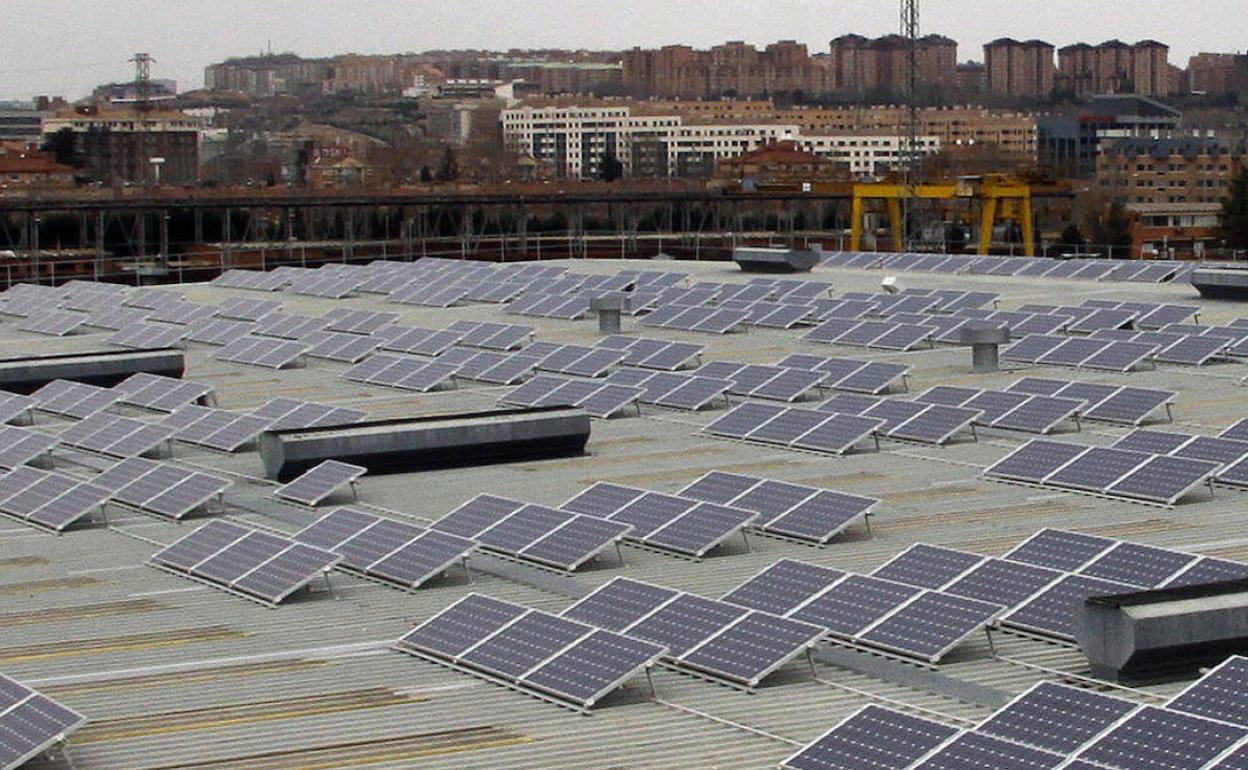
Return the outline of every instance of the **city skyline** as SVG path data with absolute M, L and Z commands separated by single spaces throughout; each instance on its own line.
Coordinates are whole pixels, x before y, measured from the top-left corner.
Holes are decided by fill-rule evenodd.
M 14 14 L 20 21 L 0 32 L 7 59 L 0 71 L 0 99 L 25 99 L 45 93 L 80 98 L 97 84 L 130 79 L 129 57 L 141 49 L 155 56 L 154 77 L 175 79 L 184 91 L 201 87 L 204 66 L 229 57 L 251 55 L 267 49 L 315 57 L 344 53 L 381 54 L 438 49 L 579 48 L 612 50 L 682 43 L 703 48 L 736 38 L 760 45 L 782 39 L 795 39 L 819 53 L 826 50 L 829 39 L 848 33 L 879 35 L 897 31 L 897 9 L 892 1 L 853 9 L 853 16 L 836 17 L 838 7 L 850 7 L 848 3 L 790 2 L 782 10 L 738 2 L 688 2 L 679 5 L 642 0 L 627 5 L 584 0 L 572 3 L 537 0 L 524 4 L 471 0 L 449 7 L 421 8 L 421 15 L 403 19 L 411 4 L 390 0 L 359 0 L 349 7 L 319 2 L 319 13 L 308 13 L 308 1 L 278 0 L 258 6 L 245 0 L 220 0 L 208 6 L 180 0 L 115 0 L 102 8 L 64 0 L 43 0 L 37 14 Z M 923 32 L 947 35 L 959 42 L 959 60 L 983 60 L 982 44 L 1000 37 L 1041 38 L 1058 46 L 1117 38 L 1130 42 L 1153 37 L 1171 46 L 1171 63 L 1184 67 L 1190 55 L 1203 51 L 1238 51 L 1232 26 L 1206 24 L 1209 18 L 1229 17 L 1239 6 L 1226 0 L 1204 0 L 1199 12 L 1172 19 L 1173 6 L 1154 0 L 1135 0 L 1129 16 L 1117 17 L 1089 4 L 1065 0 L 1023 4 L 1045 9 L 1043 18 L 1023 13 L 1006 20 L 982 13 L 982 5 L 971 0 L 946 0 L 925 4 Z M 464 26 L 463 19 L 486 19 L 504 15 L 507 23 Z M 49 61 L 49 46 L 59 41 L 72 54 Z M 811 24 L 811 18 L 825 8 L 833 9 L 826 24 Z

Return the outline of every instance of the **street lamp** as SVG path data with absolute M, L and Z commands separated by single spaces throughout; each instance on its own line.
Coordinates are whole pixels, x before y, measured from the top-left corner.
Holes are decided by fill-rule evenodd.
M 161 170 L 166 161 L 165 157 L 151 157 L 149 163 L 153 166 L 155 185 L 159 186 L 161 181 Z

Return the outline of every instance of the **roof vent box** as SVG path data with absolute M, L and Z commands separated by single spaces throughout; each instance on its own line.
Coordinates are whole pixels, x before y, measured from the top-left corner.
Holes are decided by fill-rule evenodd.
M 1094 677 L 1125 683 L 1144 683 L 1186 677 L 1233 654 L 1248 654 L 1248 579 L 1087 599 L 1077 612 L 1077 640 L 1088 658 Z

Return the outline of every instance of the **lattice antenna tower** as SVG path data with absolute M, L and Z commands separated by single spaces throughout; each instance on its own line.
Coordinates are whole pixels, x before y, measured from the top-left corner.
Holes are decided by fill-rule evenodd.
M 151 105 L 151 65 L 154 61 L 150 54 L 144 53 L 136 53 L 131 61 L 135 64 L 135 77 L 134 81 L 137 109 L 141 112 L 149 112 Z
M 903 250 L 909 250 L 910 226 L 914 211 L 916 188 L 922 181 L 922 154 L 919 147 L 919 80 L 920 14 L 919 0 L 901 0 L 901 34 L 907 44 L 905 83 L 907 113 L 903 139 L 904 145 L 901 155 L 904 162 L 906 194 L 902 201 L 903 219 L 902 231 L 904 243 L 900 245 Z

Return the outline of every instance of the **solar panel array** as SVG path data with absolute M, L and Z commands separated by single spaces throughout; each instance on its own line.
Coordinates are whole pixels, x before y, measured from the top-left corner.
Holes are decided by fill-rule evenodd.
M 153 566 L 274 607 L 338 564 L 341 556 L 282 537 L 222 521 L 212 521 L 157 552 L 150 560 Z
M 1164 410 L 1168 419 L 1172 420 L 1171 407 L 1177 394 L 1171 391 L 1052 379 L 1027 377 L 1017 381 L 1006 389 L 1010 393 L 1043 395 L 1082 402 L 1081 418 L 1096 421 L 1132 426 L 1139 426 L 1150 420 L 1158 411 Z
M 105 410 L 117 403 L 123 395 L 119 391 L 67 380 L 55 380 L 35 391 L 31 396 L 35 401 L 35 409 L 45 412 L 75 419 L 81 419 Z
M 337 567 L 407 590 L 414 590 L 441 575 L 454 565 L 467 559 L 477 547 L 476 541 L 380 517 L 367 512 L 349 508 L 338 508 L 292 536 L 295 541 L 337 554 L 343 558 Z
M 1085 408 L 1085 401 L 1053 396 L 946 386 L 937 386 L 914 398 L 916 401 L 953 407 L 968 408 L 981 413 L 974 421 L 976 425 L 1046 435 L 1071 420 L 1077 421 L 1079 413 Z
M 731 684 L 752 689 L 777 670 L 814 647 L 823 635 L 823 628 L 776 615 L 628 578 L 616 578 L 565 610 L 562 617 L 658 645 L 666 650 L 666 662 L 679 669 Z
M 47 457 L 55 446 L 59 443 L 57 437 L 44 433 L 4 424 L 0 429 L 0 468 L 7 469 L 17 468 L 42 457 Z
M 489 495 L 480 495 L 433 523 L 432 530 L 477 542 L 486 551 L 539 566 L 566 572 L 573 572 L 596 558 L 630 534 L 633 528 L 630 524 L 604 520 L 600 518 Z
M 463 670 L 564 705 L 587 711 L 610 693 L 656 663 L 666 652 L 665 647 L 479 594 L 471 594 L 406 634 L 396 645 L 399 650 Z
M 1198 487 L 1211 483 L 1224 465 L 1218 462 L 1194 458 L 1116 448 L 1091 447 L 1041 439 L 1034 439 L 983 471 L 986 478 L 1167 506 L 1173 506 Z
M 499 398 L 499 403 L 504 405 L 526 407 L 577 407 L 596 417 L 605 419 L 624 414 L 631 408 L 641 409 L 637 405 L 644 392 L 641 388 L 617 384 L 608 380 L 597 381 L 566 379 L 542 374 Z
M 824 545 L 857 521 L 865 521 L 879 501 L 873 498 L 749 476 L 716 471 L 705 475 L 673 496 L 601 481 L 561 505 L 564 510 L 631 524 L 635 529 L 628 538 L 655 548 L 695 557 L 703 556 L 747 526 L 764 533 Z
M 119 403 L 165 413 L 170 413 L 182 407 L 200 402 L 208 397 L 212 392 L 211 386 L 203 383 L 166 377 L 145 373 L 138 373 L 115 386 L 113 390 L 122 393 Z
M 726 601 L 824 627 L 829 636 L 840 641 L 874 648 L 935 664 L 974 633 L 987 630 L 1005 608 L 999 604 L 941 591 L 939 587 L 916 586 L 880 577 L 859 575 L 784 558 L 725 594 Z
M 974 256 L 934 254 L 846 252 L 827 253 L 821 264 L 830 267 L 950 274 L 1043 277 L 1108 282 L 1149 283 L 1155 284 L 1186 281 L 1195 267 L 1194 263 L 1138 260 L 1124 262 L 1096 259 L 1055 259 L 1020 257 Z
M 226 452 L 235 452 L 251 444 L 263 432 L 273 430 L 301 429 L 357 423 L 368 415 L 364 412 L 284 398 L 271 400 L 252 413 L 241 413 L 193 405 L 182 407 L 162 420 L 162 424 L 174 430 L 173 438 L 177 441 Z
M 1228 770 L 1243 767 L 1248 754 L 1248 723 L 1241 708 L 1248 691 L 1244 678 L 1248 660 L 1233 655 L 1164 705 L 1149 705 L 1057 682 L 1040 682 L 968 729 L 954 728 L 943 723 L 873 705 L 865 707 L 781 763 L 781 767 L 796 770 L 831 770 L 971 768 L 1070 768 L 1074 770 Z
M 1073 643 L 1076 606 L 1089 596 L 1130 593 L 1138 591 L 1248 578 L 1248 564 L 1063 530 L 1043 529 L 999 559 L 959 550 L 920 543 L 913 546 L 871 573 L 876 577 L 918 588 L 929 589 L 1002 606 L 1001 627 Z
M 71 426 L 56 437 L 61 445 L 111 456 L 124 458 L 146 454 L 168 444 L 174 432 L 172 428 L 153 424 L 137 419 L 102 413 L 97 413 Z
M 310 469 L 293 480 L 277 489 L 273 493 L 275 497 L 313 507 L 324 501 L 342 487 L 349 486 L 354 492 L 356 482 L 368 472 L 366 468 L 334 460 L 327 460 Z
M 0 514 L 46 530 L 60 532 L 89 516 L 106 502 L 109 496 L 109 490 L 89 482 L 84 482 L 70 477 L 25 466 L 20 466 L 0 476 Z
M 86 717 L 45 696 L 33 689 L 4 675 L 0 675 L 0 760 L 0 769 L 12 770 L 45 753 L 56 744 L 64 741 L 87 722 Z
M 706 434 L 837 454 L 846 454 L 868 439 L 882 437 L 942 446 L 969 431 L 973 437 L 973 424 L 980 419 L 981 411 L 918 401 L 882 400 L 860 411 L 847 410 L 834 400 L 819 410 L 781 407 L 757 403 L 743 403 L 703 429 Z
M 91 480 L 92 485 L 108 490 L 111 502 L 163 518 L 179 521 L 200 510 L 214 499 L 219 501 L 232 484 L 229 480 L 169 464 L 155 462 L 142 458 L 128 458 L 105 470 Z

